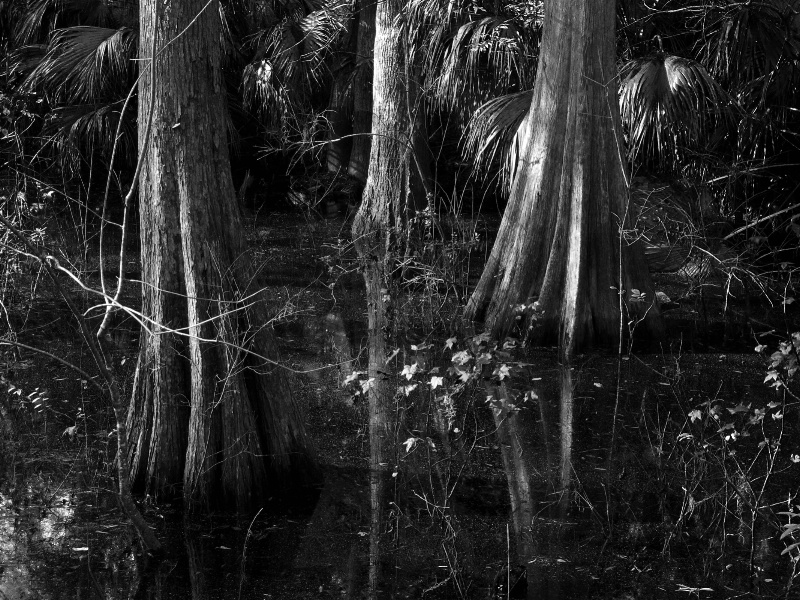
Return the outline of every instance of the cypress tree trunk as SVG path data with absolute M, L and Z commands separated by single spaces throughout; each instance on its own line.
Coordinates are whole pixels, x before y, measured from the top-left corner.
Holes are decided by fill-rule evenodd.
M 563 353 L 570 354 L 592 343 L 618 343 L 621 326 L 629 322 L 653 335 L 661 334 L 661 323 L 650 276 L 640 247 L 626 233 L 620 242 L 620 230 L 629 228 L 626 174 L 615 78 L 615 0 L 600 0 L 590 3 L 579 0 L 557 0 L 547 3 L 541 52 L 530 115 L 523 126 L 526 141 L 496 242 L 477 287 L 466 308 L 466 317 L 483 322 L 496 336 L 506 335 L 515 323 L 520 305 L 530 306 L 536 299 L 543 314 L 533 330 L 530 308 L 521 319 L 524 336 L 542 342 L 558 342 Z
M 153 23 L 155 0 L 144 0 L 140 10 L 142 47 L 149 47 L 153 34 L 165 48 L 155 65 L 154 79 L 146 75 L 139 94 L 147 98 L 150 85 L 156 84 L 152 137 L 148 145 L 140 204 L 143 275 L 143 311 L 159 325 L 144 333 L 129 416 L 134 441 L 129 463 L 141 490 L 165 496 L 182 485 L 187 505 L 249 509 L 286 482 L 313 475 L 313 465 L 303 423 L 281 370 L 276 367 L 275 343 L 265 325 L 269 320 L 247 254 L 230 171 L 223 102 L 225 90 L 220 71 L 218 6 L 195 0 L 174 3 Z

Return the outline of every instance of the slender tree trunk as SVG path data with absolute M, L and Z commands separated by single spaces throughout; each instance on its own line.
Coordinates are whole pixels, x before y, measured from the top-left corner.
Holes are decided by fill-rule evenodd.
M 152 335 L 142 334 L 139 356 L 128 415 L 130 445 L 128 461 L 134 488 L 156 497 L 173 495 L 182 480 L 187 444 L 189 405 L 188 385 L 189 377 L 188 346 L 186 338 L 172 332 L 187 327 L 187 317 L 180 236 L 176 234 L 180 229 L 177 173 L 180 166 L 175 162 L 170 129 L 154 121 L 148 159 L 143 162 L 140 191 L 140 238 L 143 288 L 142 312 L 153 320 Z M 152 22 L 155 8 L 143 6 L 141 12 L 142 37 L 156 35 Z M 139 98 L 147 98 L 152 81 L 152 70 L 143 67 Z M 139 102 L 139 122 L 147 122 L 149 108 L 145 102 Z M 147 148 L 146 128 L 139 127 L 139 148 Z M 161 48 L 169 38 L 158 35 L 156 48 Z M 161 105 L 166 99 L 157 94 L 155 101 Z M 160 87 L 169 85 L 162 80 Z M 142 42 L 141 48 L 151 46 Z
M 544 342 L 558 341 L 563 353 L 570 354 L 592 343 L 618 343 L 621 322 L 627 335 L 628 322 L 653 335 L 661 334 L 661 322 L 650 277 L 640 248 L 626 231 L 620 241 L 620 231 L 629 229 L 626 174 L 615 81 L 615 0 L 554 0 L 546 5 L 543 37 L 530 117 L 524 124 L 527 139 L 496 242 L 477 287 L 466 308 L 466 317 L 483 322 L 495 335 L 504 336 L 518 322 L 525 337 Z M 539 319 L 533 320 L 531 305 L 538 300 Z M 520 321 L 516 320 L 522 304 L 527 307 Z
M 392 270 L 398 256 L 402 256 L 407 213 L 415 203 L 412 199 L 418 174 L 414 161 L 412 140 L 413 122 L 408 109 L 405 65 L 404 30 L 398 23 L 403 6 L 402 0 L 387 0 L 376 5 L 374 49 L 372 139 L 367 181 L 362 204 L 353 224 L 353 235 L 365 276 L 368 311 L 369 343 L 369 377 L 373 380 L 369 395 L 371 466 L 371 497 L 370 592 L 373 597 L 377 594 L 383 568 L 382 532 L 384 528 L 390 476 L 398 464 L 397 411 L 395 404 L 396 381 L 390 373 L 393 367 L 387 364 L 388 351 L 396 345 L 397 325 L 394 305 L 397 298 Z M 362 26 L 366 19 L 362 12 Z
M 377 0 L 358 0 L 356 4 L 359 21 L 357 36 L 357 53 L 355 61 L 355 74 L 353 82 L 353 143 L 348 168 L 349 174 L 361 182 L 366 183 L 371 151 L 373 112 L 373 80 L 375 40 L 375 29 L 376 9 L 378 5 Z
M 143 276 L 144 315 L 160 324 L 144 335 L 129 417 L 136 444 L 129 456 L 137 483 L 153 493 L 164 494 L 181 485 L 187 505 L 249 509 L 285 483 L 314 473 L 302 420 L 281 371 L 275 367 L 275 344 L 265 325 L 269 321 L 247 253 L 231 177 L 224 117 L 224 87 L 219 66 L 219 13 L 217 5 L 195 0 L 172 4 L 154 24 L 154 0 L 145 0 L 140 10 L 142 48 L 154 34 L 167 46 L 154 66 L 156 89 L 152 138 L 149 144 L 140 199 Z M 147 76 L 139 93 L 146 98 L 153 80 Z M 166 331 L 181 328 L 180 334 Z

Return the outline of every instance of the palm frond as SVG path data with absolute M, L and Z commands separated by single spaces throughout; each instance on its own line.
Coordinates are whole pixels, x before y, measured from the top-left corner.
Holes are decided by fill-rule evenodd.
M 531 107 L 533 91 L 527 90 L 496 98 L 484 104 L 477 109 L 468 123 L 463 144 L 463 154 L 474 166 L 473 173 L 486 175 L 497 172 L 497 163 L 500 162 L 499 176 L 501 185 L 507 190 L 513 178 L 518 157 L 523 149 L 524 143 L 524 123 Z
M 23 80 L 27 78 L 42 61 L 47 54 L 48 49 L 46 44 L 33 44 L 20 47 L 11 54 L 9 61 L 8 74 L 12 81 Z
M 303 34 L 303 59 L 311 65 L 314 72 L 322 62 L 335 47 L 341 35 L 345 32 L 349 12 L 349 8 L 346 4 L 342 3 L 325 7 L 309 14 L 298 23 Z
M 541 2 L 500 2 L 492 6 L 472 0 L 450 0 L 444 3 L 433 0 L 410 0 L 406 14 L 410 44 L 418 54 L 413 63 L 421 65 L 424 86 L 436 107 L 467 117 L 481 104 L 495 97 L 532 87 L 535 71 L 543 13 Z
M 242 81 L 243 94 L 247 106 L 257 108 L 259 112 L 274 121 L 286 114 L 291 104 L 300 112 L 306 112 L 312 94 L 330 74 L 328 63 L 344 34 L 351 14 L 352 6 L 348 1 L 336 0 L 321 3 L 321 7 L 303 15 L 300 19 L 285 18 L 276 26 L 262 32 L 252 40 L 256 48 L 255 59 L 244 69 Z
M 796 101 L 800 88 L 800 38 L 795 13 L 787 3 L 762 1 L 758 2 L 715 4 L 707 13 L 697 51 L 700 59 L 720 82 L 728 88 L 741 107 L 743 118 L 737 130 L 737 159 L 766 161 L 770 155 L 776 153 L 786 132 L 795 130 L 797 120 Z
M 46 55 L 26 80 L 24 87 L 29 91 L 40 89 L 46 92 L 55 103 L 89 103 L 118 96 L 127 85 L 135 70 L 133 59 L 137 56 L 138 33 L 128 28 L 114 29 L 81 26 L 58 30 L 53 36 Z
M 121 24 L 132 25 L 137 13 L 137 6 L 134 0 L 119 0 L 112 2 L 105 0 L 33 0 L 29 5 L 27 13 L 17 27 L 17 41 L 21 46 L 40 41 L 45 41 L 54 29 L 76 26 L 86 26 L 114 28 Z
M 624 65 L 620 72 L 620 90 L 619 97 L 621 116 L 628 135 L 629 152 L 632 158 L 653 161 L 667 168 L 674 166 L 683 155 L 684 150 L 699 142 L 715 118 L 720 118 L 729 103 L 727 95 L 703 66 L 692 60 L 668 55 L 658 54 L 648 58 L 633 60 Z
M 775 69 L 783 60 L 797 59 L 797 41 L 793 31 L 793 15 L 782 11 L 772 2 L 731 2 L 715 3 L 702 16 L 702 36 L 698 44 L 698 58 L 720 82 L 733 88 L 760 78 Z
M 110 156 L 120 116 L 121 103 L 97 105 L 93 104 L 62 106 L 51 111 L 43 130 L 43 135 L 48 136 L 61 151 L 60 156 L 75 156 L 74 149 L 87 154 L 95 149 L 103 151 L 106 156 Z M 124 157 L 135 157 L 136 141 L 136 133 L 134 120 L 130 113 L 123 123 L 122 133 L 118 143 L 117 151 Z
M 18 45 L 28 45 L 38 42 L 45 41 L 51 30 L 55 25 L 58 14 L 58 7 L 64 4 L 62 0 L 35 0 L 29 4 L 28 11 L 18 25 L 16 37 Z
M 530 33 L 520 27 L 512 20 L 500 17 L 485 17 L 478 20 L 468 21 L 457 28 L 446 42 L 440 55 L 432 54 L 426 70 L 430 79 L 433 74 L 439 74 L 432 80 L 436 102 L 441 108 L 465 114 L 478 102 L 485 101 L 499 93 L 532 86 L 535 67 L 535 54 L 538 44 Z
M 245 106 L 255 110 L 270 121 L 276 121 L 286 114 L 290 103 L 290 97 L 288 89 L 280 82 L 272 63 L 267 59 L 263 58 L 249 64 L 244 68 L 242 78 L 242 89 Z

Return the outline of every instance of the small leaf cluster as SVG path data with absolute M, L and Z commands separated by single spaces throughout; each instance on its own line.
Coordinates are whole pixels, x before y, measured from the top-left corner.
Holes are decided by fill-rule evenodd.
M 800 559 L 800 523 L 791 521 L 800 519 L 800 505 L 795 505 L 793 510 L 784 511 L 777 514 L 788 517 L 789 523 L 782 526 L 784 530 L 779 538 L 782 540 L 789 538 L 785 543 L 789 544 L 782 550 L 781 555 L 789 554 L 793 562 L 797 563 Z
M 789 341 L 782 341 L 779 345 L 779 349 L 771 354 L 769 358 L 769 368 L 764 382 L 777 389 L 787 385 L 793 378 L 798 369 L 798 351 L 800 351 L 800 332 L 795 332 Z M 767 347 L 760 344 L 754 349 L 759 353 L 765 353 Z
M 411 345 L 409 355 L 416 357 L 406 364 L 398 365 L 395 374 L 397 385 L 397 398 L 408 398 L 417 390 L 430 390 L 440 413 L 446 418 L 448 431 L 458 433 L 455 423 L 457 414 L 456 399 L 470 387 L 478 383 L 483 384 L 499 385 L 508 382 L 513 375 L 524 370 L 525 364 L 515 359 L 514 352 L 519 346 L 515 339 L 509 337 L 502 343 L 492 339 L 486 332 L 459 341 L 455 336 L 445 340 L 441 349 L 442 353 L 450 352 L 449 364 L 428 366 L 430 351 L 435 348 L 433 344 Z M 366 395 L 374 384 L 374 378 L 369 378 L 365 371 L 354 371 L 342 384 L 350 388 L 354 396 Z M 513 402 L 497 399 L 490 393 L 486 401 L 489 406 L 512 412 L 520 409 Z M 536 394 L 530 390 L 519 394 L 523 401 L 536 399 Z M 391 355 L 387 364 L 401 353 L 396 349 Z
M 726 443 L 732 443 L 751 436 L 752 428 L 761 427 L 768 415 L 773 421 L 779 421 L 783 419 L 783 402 L 771 401 L 764 407 L 755 406 L 752 402 L 746 403 L 740 400 L 736 404 L 719 399 L 713 399 L 705 402 L 689 412 L 687 416 L 692 424 L 700 422 L 706 430 L 710 429 L 715 433 Z M 695 439 L 695 435 L 684 431 L 676 438 L 680 441 Z M 759 448 L 774 443 L 765 436 L 759 443 Z
M 6 392 L 9 398 L 14 399 L 18 407 L 29 410 L 36 413 L 43 414 L 50 406 L 50 398 L 47 390 L 37 387 L 32 391 L 27 393 L 22 389 L 3 378 L 2 381 L 6 388 Z
M 18 130 L 21 129 L 17 126 L 21 119 L 28 121 L 32 120 L 35 116 L 31 113 L 24 99 L 19 96 L 15 96 L 4 92 L 0 90 L 0 149 L 8 143 L 10 148 L 15 147 L 19 137 Z

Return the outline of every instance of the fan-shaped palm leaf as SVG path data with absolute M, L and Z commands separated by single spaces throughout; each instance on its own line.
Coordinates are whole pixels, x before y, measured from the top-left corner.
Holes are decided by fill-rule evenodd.
M 10 63 L 8 69 L 9 76 L 13 82 L 24 80 L 39 66 L 46 55 L 48 50 L 47 45 L 43 44 L 31 44 L 33 45 L 24 46 L 14 51 L 10 57 Z
M 467 126 L 463 147 L 464 154 L 475 166 L 474 173 L 497 173 L 498 161 L 500 164 L 499 176 L 501 185 L 507 188 L 513 178 L 517 160 L 523 146 L 523 124 L 531 106 L 533 90 L 528 90 L 499 97 L 484 104 L 475 111 Z
M 17 30 L 17 40 L 20 45 L 25 45 L 39 41 L 45 41 L 54 29 L 82 25 L 100 27 L 115 28 L 121 24 L 132 24 L 131 19 L 136 17 L 136 2 L 132 0 L 34 0 L 29 4 L 28 9 Z
M 487 17 L 460 25 L 443 54 L 438 78 L 435 82 L 435 94 L 440 105 L 451 110 L 458 110 L 464 98 L 481 99 L 499 89 L 508 90 L 515 83 L 529 84 L 530 69 L 526 69 L 531 57 L 526 55 L 526 48 L 522 38 L 522 32 L 512 21 L 498 17 Z
M 780 11 L 777 4 L 769 1 L 739 2 L 726 1 L 713 3 L 702 15 L 702 38 L 698 45 L 698 55 L 701 61 L 721 83 L 737 88 L 742 84 L 754 81 L 777 68 L 782 61 L 797 59 L 797 40 L 793 32 L 792 13 Z
M 717 80 L 726 86 L 742 107 L 744 117 L 737 132 L 738 158 L 746 159 L 767 158 L 775 149 L 776 139 L 782 136 L 789 122 L 796 121 L 796 100 L 800 84 L 800 38 L 796 21 L 796 11 L 787 2 L 776 0 L 768 1 L 734 2 L 727 0 L 714 3 L 697 22 L 702 33 L 697 52 L 699 58 Z
M 59 30 L 54 33 L 46 55 L 38 66 L 29 74 L 24 87 L 28 90 L 42 90 L 56 103 L 87 103 L 117 97 L 132 77 L 135 69 L 133 60 L 136 56 L 138 35 L 129 28 L 115 29 L 82 26 Z
M 663 167 L 674 167 L 683 156 L 686 149 L 698 143 L 716 118 L 720 118 L 729 102 L 726 94 L 701 64 L 681 57 L 658 54 L 648 58 L 630 61 L 621 70 L 621 79 L 619 99 L 622 118 L 628 134 L 629 153 L 632 157 L 656 162 Z
M 63 150 L 70 150 L 76 147 L 85 150 L 96 148 L 103 150 L 106 155 L 110 155 L 119 120 L 122 102 L 112 104 L 92 105 L 73 105 L 56 108 L 50 114 L 46 122 L 43 134 L 51 137 L 53 143 Z M 131 156 L 135 150 L 136 131 L 133 119 L 124 119 L 122 133 L 117 151 L 126 156 Z M 58 154 L 63 157 L 72 156 L 72 152 L 65 151 Z
M 500 95 L 532 87 L 534 77 L 542 13 L 540 2 L 504 3 L 495 5 L 496 14 L 488 14 L 483 5 L 469 0 L 452 0 L 444 5 L 430 0 L 411 0 L 408 11 L 409 29 L 413 45 L 419 53 L 427 88 L 435 105 L 468 117 L 478 105 Z
M 271 62 L 265 58 L 249 64 L 243 69 L 242 82 L 243 98 L 247 107 L 254 107 L 262 114 L 271 120 L 278 119 L 285 114 L 289 103 L 289 92 L 274 74 L 274 69 Z
M 26 8 L 22 0 L 0 0 L 0 44 L 5 44 L 13 39 L 18 22 L 20 22 Z

